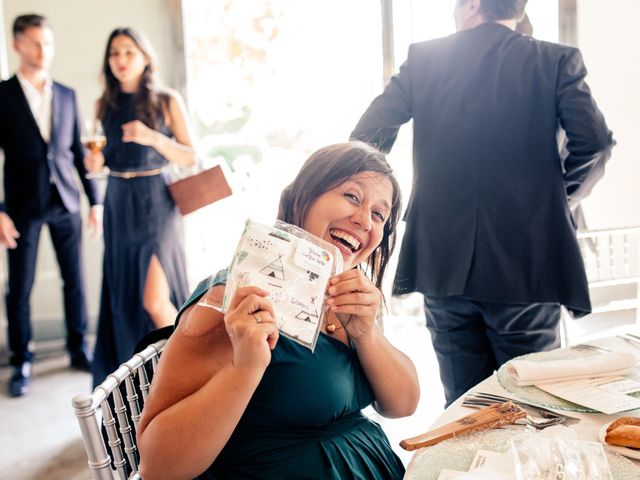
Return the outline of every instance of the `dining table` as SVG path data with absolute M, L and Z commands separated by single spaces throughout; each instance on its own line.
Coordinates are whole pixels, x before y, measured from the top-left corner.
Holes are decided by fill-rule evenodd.
M 505 364 L 498 371 L 475 386 L 445 409 L 427 430 L 431 430 L 459 419 L 477 411 L 470 407 L 463 406 L 464 397 L 474 392 L 494 394 L 548 408 L 560 414 L 566 414 L 575 419 L 560 426 L 550 427 L 539 432 L 550 430 L 576 439 L 599 443 L 603 447 L 613 480 L 640 480 L 640 450 L 614 446 L 604 443 L 604 432 L 609 423 L 621 416 L 640 416 L 640 408 L 608 415 L 580 405 L 565 401 L 533 386 L 519 387 L 510 376 Z M 532 427 L 509 425 L 501 428 L 460 435 L 427 447 L 419 448 L 415 451 L 408 465 L 404 480 L 438 480 L 443 469 L 467 472 L 478 450 L 505 452 L 511 448 L 513 438 L 523 435 L 524 430 L 532 431 Z M 632 352 L 640 363 L 640 339 L 616 335 L 591 341 L 587 344 L 599 347 L 601 351 Z M 568 347 L 527 355 L 531 360 L 544 361 L 594 355 L 600 352 L 588 347 L 584 348 Z M 640 373 L 637 362 L 636 370 L 628 375 L 629 379 L 640 381 Z M 630 394 L 640 397 L 640 392 Z

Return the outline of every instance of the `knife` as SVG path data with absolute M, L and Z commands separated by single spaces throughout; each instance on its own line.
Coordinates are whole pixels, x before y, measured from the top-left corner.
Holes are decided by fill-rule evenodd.
M 640 337 L 636 335 L 629 333 L 626 333 L 620 337 L 636 345 L 640 344 Z

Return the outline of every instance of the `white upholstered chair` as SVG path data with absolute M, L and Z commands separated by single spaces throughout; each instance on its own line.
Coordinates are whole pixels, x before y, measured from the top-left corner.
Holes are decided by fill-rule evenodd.
M 101 480 L 126 480 L 141 479 L 138 472 L 139 460 L 136 442 L 136 428 L 150 389 L 150 383 L 171 328 L 157 330 L 156 337 L 164 337 L 145 347 L 107 377 L 107 379 L 95 388 L 92 394 L 80 394 L 73 397 L 72 403 L 80 428 L 88 459 L 88 464 L 95 478 Z

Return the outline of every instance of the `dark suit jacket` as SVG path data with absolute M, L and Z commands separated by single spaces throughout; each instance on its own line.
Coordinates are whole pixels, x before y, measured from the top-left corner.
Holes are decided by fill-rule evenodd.
M 0 146 L 5 154 L 4 173 L 5 204 L 1 206 L 14 221 L 41 216 L 46 210 L 51 189 L 50 178 L 54 181 L 65 207 L 72 213 L 78 212 L 80 205 L 80 194 L 72 170 L 76 169 L 91 205 L 99 204 L 95 182 L 84 177 L 87 172 L 83 163 L 84 153 L 80 138 L 81 125 L 74 91 L 54 81 L 52 95 L 52 131 L 48 145 L 43 139 L 28 104 L 17 77 L 14 76 L 0 84 Z
M 393 144 L 399 127 L 413 117 L 414 184 L 405 217 L 406 226 L 393 293 L 418 291 L 431 296 L 461 295 L 476 300 L 504 303 L 560 302 L 579 316 L 591 311 L 587 282 L 569 207 L 588 194 L 602 174 L 613 144 L 612 136 L 585 83 L 586 70 L 580 53 L 576 48 L 535 40 L 492 22 L 444 38 L 411 45 L 407 59 L 379 97 L 374 100 L 351 135 L 388 151 Z M 563 163 L 559 157 L 556 134 L 560 125 L 567 132 L 569 154 Z

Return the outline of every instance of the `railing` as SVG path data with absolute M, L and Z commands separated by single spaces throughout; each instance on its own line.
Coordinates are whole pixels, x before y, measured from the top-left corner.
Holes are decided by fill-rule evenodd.
M 580 232 L 577 236 L 583 255 L 593 306 L 593 313 L 600 313 L 632 309 L 636 310 L 636 323 L 640 323 L 640 226 Z

